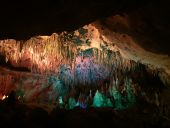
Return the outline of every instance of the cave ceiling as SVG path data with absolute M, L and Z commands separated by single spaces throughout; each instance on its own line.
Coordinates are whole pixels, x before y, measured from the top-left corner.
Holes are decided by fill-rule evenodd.
M 169 37 L 170 36 L 169 31 L 170 26 L 169 23 L 170 16 L 168 12 L 170 12 L 168 5 L 170 5 L 168 0 L 149 0 L 151 1 L 143 0 L 136 1 L 134 0 L 88 0 L 84 1 L 74 0 L 68 0 L 46 1 L 47 2 L 39 1 L 10 1 L 6 1 L 1 3 L 0 13 L 1 17 L 0 30 L 0 39 L 9 39 L 26 40 L 34 36 L 41 35 L 50 35 L 55 32 L 70 31 L 75 30 L 80 27 L 88 24 L 97 20 L 103 21 L 104 26 L 112 29 L 112 31 L 122 33 L 128 34 L 136 39 L 140 45 L 144 48 L 153 52 L 166 54 L 170 54 L 169 49 L 170 48 L 169 43 L 170 40 Z M 130 27 L 126 28 L 119 25 L 119 22 L 116 27 L 106 22 L 109 19 L 106 17 L 116 16 L 114 15 L 119 15 L 124 17 L 130 23 Z

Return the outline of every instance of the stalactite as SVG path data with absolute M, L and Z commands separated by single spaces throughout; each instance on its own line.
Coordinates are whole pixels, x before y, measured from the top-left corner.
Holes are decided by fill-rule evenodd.
M 125 81 L 125 86 L 127 93 L 127 104 L 128 102 L 127 107 L 132 106 L 135 102 L 135 98 L 134 94 L 132 90 L 132 80 L 131 79 L 126 77 L 124 81 Z
M 89 46 L 81 49 L 82 44 L 84 46 L 88 45 L 83 42 L 87 42 L 85 36 L 81 35 L 69 34 L 65 32 L 59 35 L 54 34 L 50 37 L 46 39 L 32 38 L 28 41 L 24 42 L 17 41 L 12 44 L 10 40 L 0 41 L 0 48 L 1 54 L 4 54 L 6 61 L 11 61 L 11 64 L 16 61 L 18 65 L 20 64 L 19 60 L 24 63 L 24 55 L 29 62 L 25 62 L 30 64 L 31 73 L 36 74 L 42 74 L 47 80 L 45 85 L 40 89 L 47 87 L 52 87 L 53 92 L 51 93 L 56 95 L 52 98 L 50 100 L 67 95 L 69 88 L 83 87 L 83 86 L 95 88 L 105 85 L 106 83 L 105 81 L 109 81 L 106 85 L 109 85 L 109 96 L 115 100 L 115 107 L 111 100 L 102 92 L 97 92 L 93 100 L 94 106 L 98 107 L 98 103 L 95 102 L 100 102 L 100 107 L 104 107 L 106 106 L 113 107 L 113 106 L 117 109 L 123 109 L 127 107 L 132 105 L 135 101 L 134 94 L 132 87 L 133 83 L 131 78 L 130 73 L 134 73 L 136 75 L 137 70 L 143 71 L 142 67 L 139 62 L 136 62 L 123 58 L 119 51 L 113 51 L 108 48 L 104 46 L 100 46 L 100 48 L 92 47 Z M 74 97 L 69 97 L 69 109 L 73 109 L 76 105 L 76 101 Z M 120 86 L 124 86 L 124 91 L 128 94 L 124 98 L 120 90 Z M 10 77 L 0 79 L 0 82 L 5 86 L 8 84 L 4 82 Z M 157 76 L 159 71 L 154 71 L 150 70 L 151 74 Z M 126 105 L 122 104 L 122 99 L 126 99 Z M 5 92 L 5 88 L 1 87 L 2 92 Z M 95 101 L 97 96 L 97 100 L 99 99 L 102 101 Z M 158 99 L 156 93 L 155 95 L 156 99 Z M 22 90 L 18 90 L 18 94 L 19 92 Z M 36 79 L 35 77 L 31 79 Z M 34 91 L 30 92 L 33 93 Z

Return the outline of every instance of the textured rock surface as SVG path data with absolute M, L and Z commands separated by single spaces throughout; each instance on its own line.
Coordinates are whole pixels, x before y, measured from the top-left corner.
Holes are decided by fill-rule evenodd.
M 124 84 L 126 85 L 126 77 L 137 77 L 134 79 L 142 79 L 142 76 L 139 70 L 141 64 L 145 65 L 148 72 L 154 76 L 159 76 L 165 85 L 169 85 L 169 66 L 170 60 L 168 56 L 149 52 L 141 47 L 136 40 L 127 33 L 126 34 L 122 34 L 109 29 L 99 21 L 80 28 L 73 32 L 64 32 L 60 34 L 54 34 L 50 36 L 41 36 L 33 37 L 26 41 L 18 41 L 10 39 L 8 40 L 1 40 L 0 43 L 1 65 L 4 68 L 1 68 L 1 95 L 8 94 L 12 89 L 16 90 L 18 95 L 23 97 L 26 102 L 54 103 L 59 95 L 61 96 L 66 95 L 68 88 L 75 85 L 96 85 L 101 86 L 101 91 L 104 90 L 102 87 L 107 79 L 112 80 L 109 85 L 119 86 L 118 90 L 123 92 Z M 146 95 L 144 100 L 160 106 L 160 102 L 157 97 L 160 97 L 157 91 L 153 91 L 153 96 L 149 96 L 150 91 L 143 94 L 142 90 L 136 88 L 135 84 L 139 84 L 133 80 L 132 86 L 134 86 L 133 93 L 138 90 L 138 94 Z M 119 22 L 126 26 L 129 26 L 124 18 L 123 21 Z M 113 25 L 112 21 L 112 17 L 108 19 L 110 24 Z M 155 89 L 156 87 L 155 83 L 146 83 L 152 85 Z M 116 20 L 123 18 L 117 15 Z M 130 72 L 129 76 L 125 72 Z M 117 103 L 120 104 L 121 100 Z M 109 88 L 105 89 L 109 91 Z M 121 85 L 123 81 L 123 86 Z M 115 95 L 113 95 L 114 99 Z
M 103 83 L 110 78 L 111 82 L 114 86 L 119 86 L 118 90 L 123 92 L 124 88 L 125 76 L 119 72 L 133 71 L 131 76 L 138 78 L 142 79 L 145 74 L 136 71 L 137 65 L 145 65 L 146 72 L 161 80 L 167 88 L 161 91 L 164 86 L 158 87 L 156 82 L 147 82 L 149 92 L 134 88 L 133 93 L 137 91 L 146 101 L 159 107 L 165 105 L 166 110 L 161 111 L 169 111 L 170 73 L 170 47 L 169 43 L 170 39 L 169 26 L 169 1 L 149 1 L 135 2 L 132 0 L 126 1 L 122 0 L 118 1 L 114 0 L 110 1 L 91 2 L 67 1 L 68 6 L 61 0 L 57 6 L 53 3 L 48 4 L 46 3 L 38 9 L 39 3 L 30 4 L 33 13 L 22 6 L 18 5 L 19 8 L 9 5 L 9 11 L 3 14 L 4 19 L 0 25 L 1 32 L 0 35 L 1 40 L 0 43 L 0 83 L 1 99 L 13 89 L 17 91 L 18 97 L 21 96 L 28 102 L 54 102 L 59 95 L 64 95 L 70 86 L 75 85 L 88 85 L 96 83 L 101 86 L 100 91 L 104 93 Z M 4 10 L 3 6 L 0 11 L 1 14 Z M 18 12 L 22 10 L 25 16 Z M 133 87 L 137 82 L 133 80 Z M 38 36 L 40 35 L 52 35 L 50 36 Z M 55 34 L 54 32 L 62 32 L 62 33 Z M 65 30 L 69 30 L 69 32 L 63 32 Z M 71 2 L 73 7 L 69 6 Z M 105 90 L 110 89 L 110 86 Z M 59 7 L 60 4 L 64 6 Z M 62 86 L 69 85 L 69 87 Z M 112 53 L 110 57 L 110 52 Z

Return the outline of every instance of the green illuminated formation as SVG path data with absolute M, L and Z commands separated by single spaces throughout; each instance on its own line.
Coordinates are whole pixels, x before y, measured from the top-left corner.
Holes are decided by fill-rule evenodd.
M 63 105 L 62 104 L 64 103 L 61 96 L 59 98 L 59 104 Z
M 68 103 L 68 109 L 74 109 L 76 107 L 76 103 L 77 104 L 75 99 L 71 97 L 70 96 Z
M 107 98 L 106 103 L 106 107 L 113 107 L 113 104 L 109 98 Z
M 110 95 L 114 98 L 115 104 L 115 109 L 124 109 L 124 106 L 122 104 L 122 96 L 120 92 L 119 92 L 115 86 L 112 86 L 110 91 Z
M 109 89 L 110 97 L 111 95 L 114 99 L 114 105 L 115 109 L 124 109 L 129 107 L 133 105 L 134 105 L 135 101 L 135 96 L 132 89 L 132 81 L 131 79 L 126 77 L 124 81 L 124 88 L 122 92 L 119 91 L 118 88 L 120 86 L 114 86 L 117 85 L 118 85 L 119 82 L 118 81 L 114 82 L 114 85 L 112 85 Z M 123 97 L 121 93 L 122 93 L 125 92 L 126 92 L 126 95 L 124 96 Z M 124 103 L 123 101 L 124 99 Z
M 97 90 L 93 99 L 93 107 L 113 107 L 113 105 L 110 99 L 108 98 Z
M 104 96 L 97 90 L 93 99 L 93 106 L 96 107 L 103 107 L 104 105 Z
M 60 95 L 59 100 L 59 104 L 60 108 L 63 108 L 64 104 L 62 97 Z

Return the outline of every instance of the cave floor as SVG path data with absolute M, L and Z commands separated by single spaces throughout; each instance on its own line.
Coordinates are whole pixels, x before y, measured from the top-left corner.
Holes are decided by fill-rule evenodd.
M 27 105 L 19 103 L 15 103 L 9 104 L 4 101 L 0 101 L 0 112 L 1 126 L 6 127 L 61 127 L 95 127 L 126 127 L 151 128 L 160 127 L 158 128 L 165 127 L 170 127 L 170 120 L 165 116 L 159 112 L 156 108 L 152 107 L 152 106 L 145 109 L 144 109 L 139 106 L 135 106 L 131 108 L 129 108 L 125 110 L 115 110 L 112 108 L 92 108 L 84 109 L 76 108 L 72 110 L 68 110 L 56 108 L 55 107 L 52 111 L 48 112 L 44 109 L 37 106 L 31 107 Z

